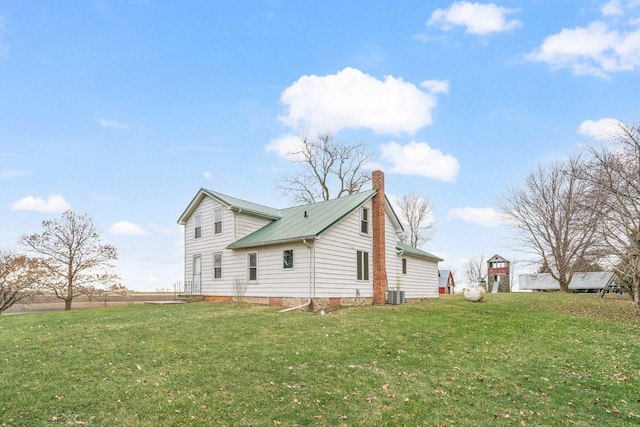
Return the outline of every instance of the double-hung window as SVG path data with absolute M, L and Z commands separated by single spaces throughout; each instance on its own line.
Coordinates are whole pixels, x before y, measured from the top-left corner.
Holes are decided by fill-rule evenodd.
M 361 230 L 359 231 L 363 234 L 369 234 L 369 209 L 364 207 L 362 207 L 360 213 L 361 213 L 360 226 Z
M 369 281 L 369 253 L 365 251 L 357 251 L 357 257 L 356 261 L 357 271 L 357 280 L 362 281 Z
M 221 279 L 222 277 L 222 253 L 214 253 L 213 257 L 214 271 L 214 279 Z
M 196 239 L 201 237 L 202 235 L 201 219 L 201 215 L 195 215 L 194 218 L 195 233 L 195 237 Z
M 222 232 L 222 211 L 221 209 L 217 209 L 215 210 L 214 211 L 214 234 L 221 234 Z
M 257 253 L 249 253 L 248 256 L 248 280 L 251 281 L 256 281 L 257 279 Z

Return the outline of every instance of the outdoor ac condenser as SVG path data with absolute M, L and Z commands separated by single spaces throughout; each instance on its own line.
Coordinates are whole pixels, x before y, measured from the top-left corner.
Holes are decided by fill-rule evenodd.
M 389 290 L 387 293 L 387 304 L 396 305 L 401 305 L 405 304 L 405 291 L 393 290 Z

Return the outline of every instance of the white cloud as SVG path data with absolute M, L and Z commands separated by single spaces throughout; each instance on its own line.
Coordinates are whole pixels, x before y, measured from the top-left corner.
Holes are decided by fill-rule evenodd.
M 401 145 L 393 141 L 381 146 L 382 155 L 382 159 L 392 162 L 388 172 L 406 174 L 413 174 L 436 179 L 446 182 L 455 182 L 460 168 L 458 161 L 453 156 L 444 154 L 439 150 L 431 148 L 426 142 L 411 142 L 405 145 Z
M 115 223 L 110 226 L 109 229 L 110 232 L 116 234 L 134 235 L 139 236 L 143 236 L 148 234 L 146 230 L 141 226 L 137 224 L 126 221 L 123 220 Z
M 13 203 L 9 206 L 13 210 L 20 210 L 44 212 L 63 212 L 71 208 L 71 205 L 66 201 L 62 195 L 58 194 L 49 196 L 46 201 L 41 198 L 30 196 L 28 196 Z
M 419 85 L 423 87 L 433 94 L 442 93 L 448 93 L 449 89 L 449 81 L 433 80 L 426 80 Z
M 288 112 L 280 118 L 282 122 L 296 132 L 313 135 L 324 132 L 335 133 L 342 129 L 369 129 L 378 134 L 413 134 L 418 130 L 432 123 L 432 111 L 437 104 L 436 94 L 445 91 L 448 86 L 448 82 L 426 81 L 421 85 L 428 90 L 425 91 L 413 84 L 389 75 L 380 80 L 357 69 L 348 67 L 335 74 L 326 76 L 304 75 L 281 93 L 281 102 L 288 107 Z M 283 146 L 284 142 L 271 143 L 270 146 Z
M 478 224 L 487 227 L 496 227 L 506 223 L 506 219 L 502 213 L 493 208 L 489 207 L 483 208 L 466 207 L 462 208 L 450 208 L 447 215 L 447 220 L 450 221 L 458 219 L 470 223 Z
M 619 120 L 611 118 L 604 118 L 596 121 L 590 120 L 583 121 L 579 126 L 577 130 L 578 133 L 585 135 L 598 140 L 605 140 L 613 138 L 620 133 L 622 124 Z
M 204 178 L 209 181 L 212 180 L 213 176 L 212 172 L 210 171 L 204 171 L 203 174 Z
M 623 11 L 622 6 L 620 0 L 610 0 L 610 1 L 606 3 L 601 7 L 601 11 L 603 15 L 608 16 L 615 16 L 622 15 Z
M 555 68 L 568 68 L 578 75 L 593 75 L 607 79 L 612 72 L 633 71 L 640 66 L 640 29 L 617 27 L 603 21 L 595 21 L 590 23 L 585 27 L 577 27 L 573 29 L 564 29 L 558 33 L 548 36 L 537 50 L 527 55 L 527 60 L 544 62 Z
M 516 9 L 504 8 L 492 3 L 486 4 L 467 2 L 469 1 L 454 2 L 448 9 L 435 9 L 426 25 L 439 26 L 442 30 L 447 31 L 456 26 L 462 26 L 466 27 L 466 32 L 471 34 L 484 35 L 492 33 L 508 31 L 521 25 L 520 21 L 507 19 L 507 15 L 519 11 Z
M 125 130 L 126 130 L 130 127 L 125 123 L 117 120 L 101 118 L 99 120 L 98 118 L 98 123 L 103 127 L 108 129 Z
M 303 146 L 301 137 L 292 134 L 288 134 L 271 140 L 270 141 L 265 148 L 267 152 L 275 152 L 282 157 L 291 160 L 296 160 L 297 156 L 293 153 L 297 153 L 302 150 Z

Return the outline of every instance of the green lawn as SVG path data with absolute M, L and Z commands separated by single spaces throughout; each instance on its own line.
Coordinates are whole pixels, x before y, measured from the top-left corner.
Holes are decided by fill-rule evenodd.
M 272 307 L 205 303 L 159 306 L 143 305 L 75 311 L 0 316 L 0 426 L 81 425 L 138 426 L 178 425 L 287 426 L 431 425 L 436 426 L 517 425 L 545 426 L 558 425 L 605 426 L 640 425 L 640 316 L 628 299 L 599 298 L 595 295 L 538 293 L 489 295 L 482 303 L 467 303 L 460 295 L 403 306 L 344 308 L 324 316 L 299 312 L 279 313 Z

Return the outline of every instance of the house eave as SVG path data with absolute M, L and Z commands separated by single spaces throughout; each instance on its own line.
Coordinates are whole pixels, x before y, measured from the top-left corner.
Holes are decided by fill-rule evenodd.
M 227 249 L 231 249 L 233 250 L 255 248 L 270 246 L 273 246 L 291 243 L 297 243 L 302 242 L 307 240 L 312 241 L 319 239 L 319 237 L 314 235 L 306 236 L 268 241 L 252 243 L 240 244 L 236 245 L 234 242 L 227 246 Z
M 244 208 L 239 207 L 234 205 L 229 205 L 228 209 L 238 213 L 245 213 L 265 218 L 273 220 L 278 220 L 282 218 L 282 216 L 269 215 L 262 212 L 259 212 Z

